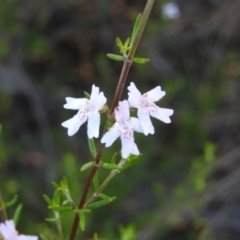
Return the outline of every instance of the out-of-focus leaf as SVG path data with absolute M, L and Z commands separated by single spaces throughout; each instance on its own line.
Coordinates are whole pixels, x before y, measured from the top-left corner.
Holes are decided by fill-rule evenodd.
M 95 157 L 97 153 L 96 150 L 95 143 L 93 137 L 92 139 L 88 138 L 88 145 L 91 153 L 93 157 Z
M 13 216 L 13 220 L 15 224 L 16 226 L 19 220 L 22 209 L 22 204 L 19 204 L 16 209 Z
M 80 213 L 80 228 L 83 232 L 85 229 L 85 217 L 84 213 Z
M 151 60 L 148 58 L 133 58 L 133 60 L 135 63 L 144 64 L 149 62 Z
M 94 165 L 94 162 L 92 161 L 87 163 L 86 163 L 81 167 L 80 171 L 84 171 L 90 168 Z
M 107 53 L 107 57 L 113 60 L 118 61 L 123 61 L 124 59 L 124 57 L 120 55 L 113 54 L 109 53 L 108 55 Z
M 12 206 L 16 203 L 18 196 L 16 195 L 13 197 L 14 198 L 4 204 L 6 205 L 4 206 L 8 207 Z
M 93 209 L 94 208 L 98 208 L 108 204 L 117 198 L 115 197 L 113 197 L 106 200 L 103 200 L 93 203 L 89 205 L 88 204 L 88 208 Z

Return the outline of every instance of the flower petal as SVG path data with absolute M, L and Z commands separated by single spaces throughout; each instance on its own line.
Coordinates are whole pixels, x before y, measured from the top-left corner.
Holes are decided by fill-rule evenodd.
M 100 120 L 100 116 L 99 112 L 93 112 L 95 113 L 89 114 L 88 119 L 88 123 L 87 130 L 88 138 L 94 138 L 92 137 L 98 138 L 99 134 Z
M 142 97 L 141 93 L 140 92 L 136 87 L 134 83 L 131 82 L 129 87 L 128 88 L 129 92 L 128 94 L 129 98 L 128 99 L 130 107 L 135 107 L 136 109 L 139 105 L 139 102 Z
M 127 100 L 123 100 L 125 101 L 120 101 L 119 104 L 119 106 L 115 108 L 114 113 L 115 111 L 115 118 L 117 121 L 121 121 L 121 119 L 128 119 L 130 115 L 129 110 L 129 105 Z
M 171 123 L 171 121 L 170 117 L 173 113 L 174 111 L 171 109 L 161 108 L 157 107 L 157 111 L 151 111 L 150 114 L 151 116 L 156 118 L 164 122 L 165 123 Z
M 73 136 L 79 129 L 83 123 L 87 120 L 87 116 L 85 116 L 81 118 L 80 119 L 78 114 L 76 115 L 72 118 L 66 121 L 61 124 L 62 126 L 68 128 L 68 134 L 69 136 Z
M 137 88 L 133 82 L 131 82 L 129 87 L 128 88 L 129 92 L 130 92 L 137 97 L 141 97 L 141 93 L 140 92 Z
M 140 133 L 144 133 L 144 131 L 142 127 L 138 118 L 132 117 L 131 117 L 129 121 L 129 124 L 131 128 L 135 131 Z
M 0 234 L 6 239 L 8 239 L 10 235 L 11 236 L 17 236 L 17 231 L 15 230 L 15 226 L 13 220 L 9 220 L 5 221 L 6 222 L 0 224 Z
M 90 96 L 90 101 L 96 101 L 98 99 L 99 91 L 99 87 L 96 87 L 94 84 L 92 87 L 91 98 Z
M 0 234 L 5 238 L 3 239 L 10 240 L 38 240 L 38 237 L 36 236 L 30 236 L 22 235 L 18 235 L 18 233 L 15 228 L 15 224 L 14 224 L 13 220 L 8 220 L 3 223 L 0 224 Z
M 121 135 L 121 140 L 122 146 L 121 153 L 123 158 L 127 158 L 130 154 L 137 155 L 139 155 L 140 154 L 136 144 L 135 144 L 133 136 L 129 138 L 125 138 L 124 135 Z
M 101 143 L 105 143 L 107 148 L 108 147 L 111 146 L 114 141 L 120 136 L 119 124 L 117 123 L 115 123 L 110 129 L 109 131 L 105 133 L 101 140 Z
M 154 134 L 154 128 L 151 121 L 148 109 L 138 108 L 138 117 L 141 125 L 143 129 L 145 135 L 148 135 L 150 132 L 150 134 Z
M 101 110 L 103 106 L 106 102 L 107 100 L 103 93 L 104 92 L 100 92 L 100 93 L 97 99 L 96 100 L 95 105 L 97 110 Z
M 64 106 L 64 108 L 69 109 L 77 110 L 85 106 L 89 100 L 85 98 L 77 98 L 67 97 L 66 100 L 67 103 Z
M 158 86 L 153 89 L 144 94 L 143 95 L 143 96 L 148 98 L 152 101 L 155 102 L 160 100 L 166 93 L 165 91 L 161 91 L 161 87 L 159 86 Z

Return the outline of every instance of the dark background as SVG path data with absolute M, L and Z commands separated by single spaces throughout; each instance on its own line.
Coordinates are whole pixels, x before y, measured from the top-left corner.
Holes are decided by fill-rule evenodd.
M 151 62 L 145 65 L 133 65 L 130 72 L 127 87 L 130 81 L 134 82 L 143 93 L 159 85 L 168 94 L 159 102 L 159 106 L 174 109 L 172 123 L 168 125 L 153 119 L 156 134 L 146 137 L 136 134 L 135 138 L 142 155 L 138 163 L 113 179 L 104 193 L 118 197 L 114 202 L 87 215 L 87 227 L 80 239 L 91 238 L 95 232 L 107 239 L 170 240 L 240 240 L 240 234 L 240 137 L 239 132 L 240 126 L 239 99 L 240 89 L 240 13 L 240 0 L 176 0 L 182 15 L 173 21 L 162 15 L 162 7 L 167 1 L 156 0 L 156 1 L 136 56 L 151 58 Z M 7 201 L 17 194 L 19 203 L 23 203 L 23 210 L 18 226 L 19 231 L 28 234 L 44 233 L 51 239 L 55 239 L 55 224 L 43 221 L 47 217 L 53 217 L 41 195 L 46 194 L 51 197 L 53 193 L 52 181 L 59 182 L 63 175 L 68 178 L 74 200 L 78 203 L 82 187 L 87 176 L 87 172 L 80 173 L 81 166 L 92 159 L 87 146 L 86 125 L 82 126 L 79 132 L 72 137 L 68 137 L 66 129 L 61 126 L 62 122 L 72 117 L 76 112 L 64 109 L 65 97 L 83 97 L 83 91 L 91 91 L 92 84 L 98 85 L 110 104 L 123 63 L 107 60 L 106 53 L 119 53 L 114 38 L 119 37 L 124 40 L 130 35 L 135 18 L 143 9 L 146 1 L 128 0 L 0 0 L 0 122 L 2 129 L 0 148 L 0 187 L 3 198 Z M 73 216 L 68 214 L 63 216 L 63 229 L 66 238 L 69 233 Z M 119 151 L 119 139 L 111 148 L 105 150 L 104 159 L 108 160 L 115 151 Z M 101 169 L 99 177 L 103 180 L 109 171 Z M 16 205 L 7 210 L 10 219 Z M 127 96 L 126 88 L 122 100 Z

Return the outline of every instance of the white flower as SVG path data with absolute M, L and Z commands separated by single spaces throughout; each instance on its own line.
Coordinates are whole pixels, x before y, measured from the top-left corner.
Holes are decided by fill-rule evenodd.
M 176 19 L 180 17 L 180 12 L 179 8 L 177 4 L 173 2 L 169 2 L 171 3 L 164 4 L 162 9 L 163 15 L 169 18 L 170 19 Z
M 115 111 L 115 116 L 116 122 L 110 129 L 103 137 L 101 140 L 101 143 L 105 143 L 107 147 L 111 146 L 114 141 L 119 137 L 121 138 L 122 147 L 121 151 L 122 155 L 123 158 L 127 158 L 130 154 L 137 155 L 139 155 L 139 151 L 134 141 L 134 137 L 133 135 L 134 131 L 140 132 L 144 132 L 140 124 L 138 119 L 133 117 L 131 119 L 129 112 L 129 107 L 128 102 L 125 100 L 121 102 L 119 102 L 119 106 L 115 108 L 114 113 Z
M 89 138 L 93 138 L 93 137 L 97 138 L 99 136 L 100 118 L 99 109 L 100 111 L 106 102 L 106 98 L 102 92 L 99 93 L 99 88 L 94 85 L 93 84 L 90 99 L 84 98 L 75 98 L 67 97 L 66 99 L 67 103 L 63 107 L 67 109 L 79 110 L 77 114 L 72 118 L 62 123 L 62 126 L 68 128 L 68 135 L 71 136 L 75 134 L 79 129 L 83 123 L 85 123 L 88 119 L 87 133 Z
M 128 92 L 129 97 L 128 99 L 130 107 L 133 107 L 138 109 L 138 113 L 137 114 L 145 135 L 154 133 L 154 128 L 151 121 L 150 116 L 151 114 L 151 116 L 160 120 L 166 123 L 170 123 L 171 121 L 169 117 L 173 114 L 173 110 L 171 109 L 167 109 L 158 107 L 154 102 L 159 101 L 165 94 L 165 92 L 161 90 L 160 86 L 157 87 L 142 95 L 136 87 L 134 83 L 131 82 L 130 86 L 128 87 L 129 93 Z
M 4 240 L 38 240 L 38 238 L 37 236 L 33 236 L 19 235 L 15 228 L 15 224 L 14 224 L 13 220 L 8 220 L 4 222 L 6 223 L 1 223 L 0 226 L 0 233 L 3 237 Z

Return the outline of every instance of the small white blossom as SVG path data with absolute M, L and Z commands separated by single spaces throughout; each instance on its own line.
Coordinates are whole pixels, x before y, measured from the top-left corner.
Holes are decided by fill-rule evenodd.
M 38 238 L 37 236 L 33 236 L 19 235 L 15 228 L 15 224 L 14 224 L 13 220 L 8 220 L 0 224 L 0 233 L 2 236 L 4 240 L 38 240 Z
M 135 84 L 131 82 L 130 86 L 128 87 L 129 93 L 128 92 L 129 97 L 128 99 L 130 107 L 133 107 L 138 109 L 138 113 L 137 114 L 145 135 L 152 134 L 154 133 L 154 128 L 151 121 L 150 116 L 151 114 L 151 116 L 160 120 L 166 123 L 170 123 L 171 121 L 169 117 L 173 114 L 173 110 L 171 109 L 167 109 L 158 107 L 154 102 L 159 101 L 165 94 L 165 92 L 161 90 L 160 86 L 157 87 L 142 95 L 138 89 L 136 88 Z
M 90 99 L 84 98 L 75 98 L 67 97 L 66 99 L 67 103 L 64 106 L 64 108 L 69 109 L 78 110 L 78 113 L 72 118 L 62 123 L 62 126 L 68 128 L 68 135 L 71 136 L 75 134 L 79 129 L 83 123 L 85 123 L 88 119 L 87 131 L 88 137 L 91 138 L 95 137 L 96 138 L 99 136 L 100 118 L 99 110 L 101 110 L 106 102 L 106 98 L 102 92 L 99 93 L 99 88 L 94 85 L 93 84 Z
M 169 2 L 171 3 L 164 4 L 162 9 L 163 15 L 170 19 L 176 19 L 180 17 L 180 10 L 177 4 L 173 2 Z
M 129 106 L 128 102 L 125 100 L 121 102 L 119 102 L 119 106 L 115 108 L 114 113 L 115 111 L 115 116 L 116 122 L 110 129 L 103 137 L 101 140 L 101 142 L 106 144 L 106 148 L 107 147 L 111 146 L 114 141 L 119 137 L 121 138 L 122 147 L 121 151 L 122 155 L 123 158 L 127 158 L 130 154 L 137 155 L 139 155 L 139 151 L 134 141 L 134 137 L 133 135 L 134 131 L 141 132 L 143 132 L 143 130 L 138 119 L 130 116 L 129 110 Z

